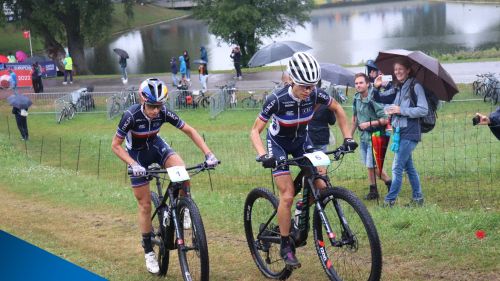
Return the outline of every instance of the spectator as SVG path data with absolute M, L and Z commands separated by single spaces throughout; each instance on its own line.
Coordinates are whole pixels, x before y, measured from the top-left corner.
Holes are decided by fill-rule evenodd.
M 191 81 L 190 78 L 190 58 L 187 50 L 184 50 L 184 51 L 183 55 L 186 66 L 186 79 L 187 81 Z
M 177 72 L 178 74 L 178 69 L 177 62 L 175 57 L 172 57 L 170 61 L 171 72 L 172 78 L 172 85 L 176 87 L 178 83 Z
M 120 65 L 122 72 L 122 81 L 125 85 L 128 81 L 128 78 L 126 69 L 127 65 L 127 59 L 125 57 L 121 56 L 120 55 L 119 64 Z
M 33 88 L 35 93 L 39 93 L 43 92 L 44 88 L 43 90 L 42 73 L 41 68 L 38 62 L 35 62 L 32 66 L 32 72 L 31 74 L 32 78 L 32 82 Z
M 232 51 L 231 55 L 229 56 L 232 58 L 236 72 L 236 76 L 233 78 L 241 80 L 242 79 L 241 66 L 241 53 L 240 48 L 239 46 L 235 46 Z
M 351 134 L 353 134 L 358 128 L 360 132 L 360 144 L 361 158 L 363 165 L 368 169 L 369 188 L 369 192 L 365 197 L 366 200 L 374 200 L 379 198 L 379 195 L 376 182 L 376 164 L 373 157 L 372 138 L 372 133 L 376 131 L 383 131 L 385 126 L 387 123 L 387 117 L 384 113 L 384 109 L 382 105 L 373 101 L 373 87 L 370 87 L 369 77 L 363 73 L 359 73 L 355 75 L 355 82 L 356 92 L 353 103 L 353 112 Z M 384 170 L 382 170 L 380 176 L 385 183 L 389 190 L 391 185 L 391 180 Z
M 180 56 L 179 59 L 179 65 L 180 63 L 179 71 L 181 75 L 181 80 L 180 84 L 184 85 L 187 84 L 187 68 L 186 63 L 184 60 L 184 56 Z
M 14 114 L 16 119 L 16 123 L 21 135 L 21 139 L 25 141 L 27 141 L 29 138 L 27 123 L 27 119 L 28 113 L 27 109 L 23 109 L 15 107 L 13 107 L 12 112 L 12 114 Z
M 382 85 L 379 91 L 374 91 L 373 94 L 373 100 L 378 103 L 387 104 L 392 104 L 393 101 L 395 97 L 395 94 L 390 96 L 382 96 L 380 95 L 380 91 L 384 91 L 388 90 L 393 87 L 392 86 L 392 82 L 382 82 Z M 376 78 L 380 75 L 383 74 L 378 68 L 373 60 L 368 60 L 366 63 L 366 71 L 368 76 L 371 83 L 373 83 Z
M 479 125 L 488 125 L 491 131 L 496 137 L 499 141 L 500 139 L 500 107 L 496 107 L 498 108 L 488 116 L 480 114 L 481 113 L 476 113 L 476 117 L 480 118 L 479 119 Z
M 420 117 L 426 116 L 428 110 L 428 106 L 423 87 L 412 76 L 411 63 L 406 59 L 402 58 L 397 60 L 394 64 L 394 75 L 397 79 L 395 87 L 382 93 L 383 96 L 395 94 L 394 103 L 386 108 L 385 113 L 392 115 L 391 119 L 394 135 L 400 135 L 399 145 L 394 145 L 395 156 L 392 168 L 392 182 L 390 190 L 385 198 L 384 205 L 392 207 L 394 204 L 401 189 L 403 177 L 403 170 L 407 173 L 412 190 L 412 198 L 410 205 L 422 206 L 424 202 L 419 176 L 417 171 L 413 164 L 412 154 L 418 143 L 421 139 L 421 132 L 419 122 Z M 410 87 L 413 87 L 417 98 L 417 105 L 412 104 Z M 374 83 L 375 88 L 380 88 L 382 84 L 382 76 L 379 74 Z
M 13 94 L 16 95 L 18 94 L 17 90 L 17 86 L 18 82 L 16 73 L 14 72 L 12 68 L 9 68 L 10 80 L 9 78 L 10 88 L 13 90 Z
M 208 54 L 206 48 L 203 46 L 201 46 L 200 49 L 200 59 L 206 62 L 207 65 L 208 63 Z
M 327 151 L 327 146 L 330 140 L 330 131 L 329 126 L 335 124 L 336 120 L 335 114 L 328 109 L 328 106 L 320 104 L 318 108 L 316 109 L 312 118 L 307 127 L 309 136 L 315 150 L 319 150 L 325 152 Z M 316 86 L 317 91 L 327 95 L 321 87 L 321 79 Z
M 15 56 L 10 52 L 8 56 L 7 55 L 8 61 L 8 63 L 17 63 L 17 60 Z
M 202 92 L 203 94 L 207 92 L 208 73 L 207 66 L 206 64 L 200 64 L 198 69 L 199 71 L 199 76 L 200 82 L 202 86 Z
M 73 84 L 73 76 L 72 72 L 73 68 L 73 63 L 72 59 L 69 54 L 70 53 L 67 53 L 65 59 L 63 60 L 64 68 L 65 68 L 64 73 L 64 80 L 63 85 L 65 85 L 67 84 L 67 80 L 68 74 L 70 77 L 70 84 Z

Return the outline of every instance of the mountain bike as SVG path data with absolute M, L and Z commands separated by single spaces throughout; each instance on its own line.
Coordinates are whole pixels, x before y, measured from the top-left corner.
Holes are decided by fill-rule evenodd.
M 253 91 L 248 91 L 248 92 L 250 95 L 241 100 L 241 104 L 243 108 L 257 108 L 262 106 L 265 101 L 267 97 L 268 96 L 264 93 L 265 94 L 257 94 Z
M 302 211 L 298 216 L 296 223 L 292 223 L 290 234 L 297 248 L 306 245 L 309 228 L 309 206 L 314 205 L 313 226 L 314 243 L 318 257 L 329 280 L 380 280 L 382 267 L 382 258 L 381 245 L 375 225 L 367 209 L 359 198 L 352 192 L 342 187 L 333 187 L 327 175 L 319 175 L 316 166 L 328 166 L 331 160 L 329 155 L 333 155 L 333 161 L 340 161 L 347 152 L 340 147 L 335 150 L 324 153 L 320 151 L 304 154 L 304 156 L 285 160 L 278 162 L 278 166 L 287 165 L 300 166 L 302 170 L 294 181 L 296 195 L 303 189 L 303 196 L 299 200 Z M 266 278 L 285 280 L 292 274 L 293 268 L 286 266 L 280 255 L 280 234 L 277 216 L 278 200 L 272 192 L 265 188 L 260 187 L 252 190 L 247 196 L 244 207 L 244 225 L 246 237 L 251 254 L 258 268 Z M 312 188 L 314 182 L 319 181 L 326 183 L 326 188 L 322 189 Z
M 153 224 L 152 241 L 154 251 L 157 256 L 160 269 L 159 275 L 164 277 L 167 273 L 169 264 L 169 252 L 172 250 L 177 250 L 183 278 L 185 281 L 200 280 L 209 280 L 209 259 L 207 242 L 203 223 L 199 209 L 191 197 L 179 196 L 179 191 L 183 189 L 186 193 L 190 193 L 182 184 L 196 174 L 213 168 L 202 163 L 188 168 L 178 166 L 162 169 L 157 164 L 148 167 L 146 176 L 152 181 L 153 177 L 156 181 L 157 192 L 151 191 L 151 199 L 155 209 L 151 219 Z M 164 194 L 162 191 L 163 182 L 166 178 L 167 173 L 170 181 Z M 187 210 L 190 218 L 191 224 L 188 228 L 184 224 L 184 219 Z M 133 173 L 129 170 L 129 174 Z
M 127 90 L 127 92 L 121 92 L 112 96 L 111 97 L 109 102 L 108 100 L 109 108 L 109 118 L 112 118 L 125 110 L 132 105 L 138 103 L 137 100 L 136 94 L 137 90 L 133 87 L 132 87 Z

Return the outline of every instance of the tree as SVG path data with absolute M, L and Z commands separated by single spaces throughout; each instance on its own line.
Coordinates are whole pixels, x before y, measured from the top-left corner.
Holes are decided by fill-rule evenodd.
M 85 44 L 92 44 L 100 40 L 108 34 L 111 26 L 111 14 L 113 10 L 112 0 L 89 0 L 85 1 L 73 0 L 0 0 L 0 7 L 4 7 L 4 3 L 13 10 L 19 26 L 23 28 L 31 30 L 31 34 L 42 38 L 47 55 L 58 64 L 58 68 L 62 68 L 61 61 L 65 54 L 64 46 L 68 46 L 68 51 L 73 59 L 75 67 L 80 74 L 86 74 L 90 73 L 86 64 L 84 50 Z M 123 0 L 128 17 L 132 17 L 132 10 L 133 0 Z
M 278 35 L 292 30 L 298 25 L 303 26 L 304 22 L 309 21 L 309 14 L 313 6 L 312 1 L 308 0 L 303 1 L 295 0 L 197 0 L 198 5 L 194 11 L 195 17 L 207 21 L 209 25 L 209 30 L 220 39 L 231 44 L 239 44 L 242 54 L 242 64 L 247 65 L 248 61 L 258 49 L 262 42 L 260 38 L 268 36 Z

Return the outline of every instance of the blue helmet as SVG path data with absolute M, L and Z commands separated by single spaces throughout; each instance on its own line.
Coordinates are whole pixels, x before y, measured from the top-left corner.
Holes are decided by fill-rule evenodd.
M 145 80 L 140 84 L 139 89 L 139 93 L 144 102 L 148 104 L 160 105 L 165 103 L 167 99 L 168 93 L 168 89 L 165 83 L 158 79 L 154 78 L 150 78 Z

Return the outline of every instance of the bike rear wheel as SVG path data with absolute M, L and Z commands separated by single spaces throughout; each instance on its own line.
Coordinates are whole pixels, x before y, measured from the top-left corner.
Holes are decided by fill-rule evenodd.
M 316 208 L 314 212 L 313 227 L 315 245 L 318 256 L 327 275 L 330 280 L 340 281 L 351 280 L 366 280 L 373 281 L 380 280 L 382 267 L 382 255 L 380 241 L 373 221 L 368 211 L 362 202 L 349 190 L 340 187 L 336 187 L 327 190 L 322 193 L 320 201 L 326 218 L 333 233 L 330 238 Z M 331 240 L 339 244 L 334 245 Z
M 268 278 L 283 280 L 289 277 L 292 272 L 286 266 L 280 255 L 280 235 L 277 216 L 278 199 L 268 190 L 264 188 L 255 188 L 247 196 L 244 207 L 244 224 L 246 237 L 251 254 L 259 270 Z M 271 221 L 266 225 L 271 218 Z
M 179 261 L 181 267 L 183 279 L 186 281 L 198 281 L 209 281 L 209 259 L 207 242 L 203 222 L 198 208 L 194 202 L 189 198 L 182 198 L 178 201 L 177 210 L 179 225 L 181 236 L 177 242 Z M 185 229 L 184 224 L 184 215 L 186 210 L 189 210 L 189 214 L 191 221 L 191 226 L 189 229 Z
M 153 235 L 152 239 L 153 245 L 153 249 L 157 256 L 160 270 L 159 275 L 161 276 L 165 276 L 168 270 L 169 262 L 169 250 L 166 246 L 168 237 L 170 236 L 170 240 L 174 240 L 172 235 L 167 235 L 167 228 L 165 224 L 170 223 L 170 218 L 165 219 L 164 215 L 165 207 L 159 209 L 155 220 L 152 221 L 154 237 Z M 161 202 L 160 202 L 158 194 L 154 192 L 151 192 L 151 199 L 155 209 L 157 209 Z M 172 241 L 169 242 L 172 243 Z

